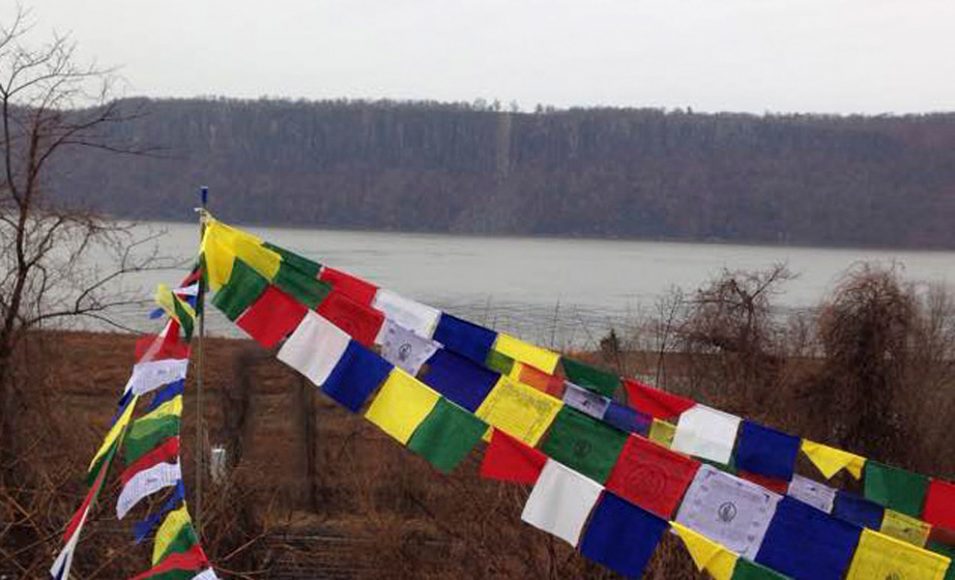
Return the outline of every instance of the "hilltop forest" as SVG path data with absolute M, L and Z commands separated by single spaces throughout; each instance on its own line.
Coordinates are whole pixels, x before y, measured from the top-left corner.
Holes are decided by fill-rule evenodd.
M 865 117 L 850 116 L 711 114 L 650 109 L 543 109 L 524 113 L 485 104 L 200 99 L 182 100 L 131 99 L 123 103 L 137 118 L 108 128 L 113 138 L 153 150 L 149 156 L 133 156 L 86 150 L 64 158 L 44 183 L 57 199 L 129 219 L 191 220 L 197 185 L 208 184 L 214 192 L 212 210 L 223 219 L 241 223 L 409 231 L 911 247 L 955 247 L 955 114 Z

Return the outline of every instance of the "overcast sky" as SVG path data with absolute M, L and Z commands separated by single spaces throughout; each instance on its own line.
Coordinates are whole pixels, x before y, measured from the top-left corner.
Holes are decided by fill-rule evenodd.
M 955 110 L 955 0 L 194 0 L 22 0 L 32 10 L 38 32 L 72 32 L 84 57 L 95 57 L 101 64 L 120 65 L 131 95 L 174 96 L 222 95 L 240 97 L 370 98 L 517 101 L 525 111 L 540 103 L 561 107 L 590 105 L 688 107 L 701 111 L 880 113 Z M 8 18 L 9 9 L 0 9 L 0 18 Z

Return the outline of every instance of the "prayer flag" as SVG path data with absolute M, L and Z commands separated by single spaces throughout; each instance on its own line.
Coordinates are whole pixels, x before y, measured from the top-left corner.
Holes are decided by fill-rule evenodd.
M 826 513 L 831 513 L 833 509 L 836 493 L 835 489 L 802 476 L 795 474 L 790 483 L 787 492 L 789 496 L 814 507 Z
M 919 547 L 924 547 L 929 537 L 931 530 L 931 526 L 923 521 L 890 509 L 886 509 L 880 530 L 884 534 Z
M 264 247 L 280 255 L 281 259 L 280 271 L 283 266 L 288 266 L 295 269 L 300 273 L 313 279 L 317 279 L 320 273 L 322 267 L 319 263 L 281 247 L 268 242 L 263 242 Z
M 388 434 L 403 444 L 407 443 L 416 429 L 424 420 L 437 403 L 440 395 L 416 379 L 400 369 L 394 367 L 364 416 Z
M 377 287 L 367 282 L 348 273 L 325 266 L 322 270 L 319 278 L 323 281 L 331 284 L 334 290 L 339 293 L 343 294 L 358 304 L 366 306 L 370 306 L 376 295 L 377 291 Z
M 611 493 L 604 492 L 598 501 L 588 524 L 580 545 L 581 553 L 586 557 L 628 577 L 641 577 L 644 570 L 668 525 L 666 521 L 629 503 Z
M 577 385 L 595 391 L 611 398 L 620 385 L 620 379 L 614 374 L 599 369 L 581 362 L 570 359 L 562 356 L 561 361 L 564 372 L 568 380 Z
M 680 501 L 700 466 L 699 462 L 655 444 L 639 436 L 629 436 L 606 485 L 608 489 L 645 509 L 665 518 L 669 519 L 679 505 Z
M 180 533 L 184 527 L 191 524 L 191 519 L 185 502 L 181 507 L 169 513 L 166 517 L 156 534 L 152 556 L 152 564 L 156 565 L 163 557 L 172 543 Z
M 549 458 L 546 463 L 525 505 L 521 520 L 535 527 L 558 537 L 576 547 L 585 524 L 602 491 L 602 486 Z
M 124 442 L 124 454 L 127 466 L 134 463 L 141 457 L 156 447 L 162 441 L 170 437 L 177 436 L 180 430 L 180 417 L 175 415 L 167 415 L 156 418 L 150 419 L 140 418 L 132 424 Z
M 738 556 L 717 543 L 694 531 L 676 522 L 671 522 L 670 525 L 683 542 L 691 556 L 699 572 L 707 571 L 714 580 L 731 580 L 734 576 L 734 570 L 737 564 Z
M 135 356 L 138 363 L 167 359 L 189 359 L 189 344 L 179 339 L 178 332 L 170 327 L 178 324 L 174 321 L 169 320 L 163 334 L 147 336 L 143 338 L 137 339 L 135 347 Z
M 532 388 L 502 376 L 494 388 L 476 411 L 476 415 L 489 424 L 515 437 L 532 446 L 536 445 L 553 421 L 562 406 L 562 402 Z
M 505 333 L 499 333 L 493 346 L 494 350 L 511 358 L 534 367 L 546 373 L 553 374 L 561 356 L 552 351 L 530 344 Z
M 277 287 L 310 309 L 314 309 L 321 304 L 332 291 L 331 284 L 320 280 L 314 275 L 302 271 L 283 260 L 273 282 Z
M 781 495 L 786 494 L 788 489 L 789 481 L 746 471 L 737 468 L 733 464 L 730 468 L 725 470 L 733 473 L 742 479 L 756 484 L 762 487 Z
M 629 407 L 610 401 L 604 414 L 602 419 L 607 423 L 621 430 L 631 433 L 637 434 L 645 437 L 649 435 L 650 429 L 653 422 L 652 417 Z
M 837 519 L 793 498 L 785 497 L 778 504 L 775 515 L 766 533 L 760 549 L 755 558 L 756 562 L 798 580 L 804 579 L 823 580 L 841 580 L 848 567 L 862 531 L 856 526 Z
M 881 533 L 866 529 L 862 531 L 861 538 L 847 576 L 847 580 L 891 579 L 918 580 L 943 580 L 950 562 L 948 558 L 898 540 Z
M 493 331 L 445 313 L 443 313 L 440 318 L 433 338 L 446 348 L 479 364 L 484 365 L 488 355 L 496 338 L 497 334 Z
M 800 438 L 745 420 L 742 424 L 739 444 L 736 454 L 736 466 L 741 470 L 781 480 L 788 481 L 792 479 L 795 462 L 800 446 Z
M 307 308 L 274 286 L 270 286 L 237 320 L 236 324 L 265 348 L 270 349 L 295 330 L 307 313 Z
M 752 559 L 759 549 L 780 500 L 780 496 L 744 480 L 722 472 L 711 466 L 705 464 L 700 467 L 688 489 L 676 517 L 677 522 L 706 536 L 716 542 L 744 557 Z
M 741 558 L 736 560 L 735 567 L 733 571 L 732 580 L 789 580 L 789 577 L 785 576 L 759 564 Z
M 128 512 L 144 498 L 155 493 L 164 488 L 175 485 L 182 477 L 180 465 L 177 461 L 176 463 L 159 463 L 151 467 L 138 472 L 131 476 L 129 480 L 125 482 L 116 506 L 117 519 L 123 519 Z
M 485 400 L 500 378 L 498 374 L 485 368 L 469 359 L 444 349 L 439 349 L 428 361 L 428 368 L 422 379 L 427 384 L 450 400 L 470 411 L 475 412 Z
M 855 494 L 839 490 L 837 491 L 832 513 L 836 517 L 859 526 L 878 530 L 884 517 L 884 507 Z
M 358 412 L 368 398 L 388 377 L 395 367 L 371 351 L 352 340 L 336 365 L 322 386 L 322 390 L 328 395 L 351 411 Z
M 642 412 L 659 419 L 670 419 L 674 417 L 679 417 L 682 413 L 691 408 L 696 404 L 693 400 L 660 390 L 633 379 L 626 379 L 624 382 L 630 406 Z
M 229 320 L 234 322 L 256 301 L 269 286 L 269 281 L 241 260 L 236 259 L 231 272 L 228 282 L 218 290 L 212 300 L 213 305 L 221 311 Z
M 437 469 L 445 473 L 450 473 L 470 452 L 481 439 L 488 426 L 472 414 L 444 398 L 440 398 L 432 410 L 415 431 L 408 443 L 408 448 L 426 459 Z
M 185 578 L 191 578 L 190 574 L 180 575 L 178 573 L 201 571 L 208 566 L 208 560 L 198 543 L 184 553 L 172 554 L 149 570 L 134 577 L 129 580 L 161 580 Z
M 277 253 L 262 246 L 260 239 L 248 233 L 226 225 L 209 217 L 205 223 L 205 229 L 200 250 L 205 262 L 205 270 L 211 290 L 217 290 L 229 280 L 235 258 L 239 258 L 269 280 L 274 278 L 280 266 L 281 256 Z
M 437 343 L 421 336 L 387 318 L 375 342 L 381 345 L 381 357 L 412 375 L 417 375 L 422 367 L 434 354 L 441 347 Z
M 351 340 L 346 333 L 330 322 L 314 312 L 308 312 L 277 354 L 277 358 L 302 374 L 317 386 L 322 386 L 343 355 Z
M 389 290 L 379 289 L 372 303 L 372 307 L 384 313 L 386 318 L 424 338 L 432 338 L 442 312 L 436 309 L 409 299 Z
M 698 404 L 681 415 L 675 431 L 671 449 L 723 464 L 729 464 L 732 454 L 740 422 L 740 418 L 706 406 Z
M 565 405 L 559 411 L 551 427 L 548 435 L 541 449 L 546 455 L 600 483 L 605 483 L 628 437 L 625 433 Z
M 676 426 L 661 420 L 653 419 L 650 428 L 648 438 L 660 445 L 667 448 L 671 448 L 676 429 Z
M 493 429 L 490 443 L 487 447 L 480 468 L 481 477 L 503 481 L 530 484 L 535 484 L 547 460 L 546 455 L 497 429 Z
M 184 391 L 184 379 L 180 379 L 161 388 L 155 391 L 152 399 L 146 409 L 146 413 L 150 413 L 162 405 L 182 395 Z
M 602 419 L 611 401 L 605 397 L 597 393 L 582 388 L 577 386 L 572 383 L 567 383 L 563 398 L 564 405 L 572 408 L 598 420 Z
M 140 458 L 135 462 L 127 467 L 120 475 L 120 479 L 123 485 L 129 482 L 135 475 L 160 463 L 167 462 L 175 462 L 179 456 L 180 446 L 180 439 L 177 435 L 167 439 L 160 445 Z
M 88 470 L 90 474 L 94 474 L 94 467 L 101 463 L 101 459 L 104 461 L 110 452 L 130 421 L 135 405 L 131 404 L 127 404 L 125 411 L 121 414 L 120 418 L 115 422 L 106 435 L 100 447 L 95 454 L 89 465 Z M 96 475 L 91 475 L 95 480 Z
M 145 394 L 165 385 L 185 378 L 189 363 L 189 359 L 165 359 L 136 363 L 123 391 L 138 395 Z
M 159 284 L 156 291 L 155 298 L 156 302 L 169 317 L 177 321 L 182 328 L 186 340 L 190 339 L 192 335 L 196 316 L 195 310 L 187 303 L 174 294 L 165 284 Z
M 184 482 L 181 480 L 176 483 L 174 491 L 157 512 L 151 514 L 143 520 L 134 524 L 135 543 L 139 544 L 159 526 L 167 514 L 176 509 L 184 501 L 185 495 Z
M 928 487 L 922 518 L 933 525 L 955 531 L 955 484 L 943 480 L 933 479 Z
M 166 546 L 164 551 L 159 556 L 159 560 L 154 563 L 161 561 L 173 554 L 177 554 L 186 552 L 194 546 L 199 544 L 199 539 L 196 531 L 191 522 L 187 522 L 171 540 Z
M 861 478 L 863 469 L 866 459 L 860 456 L 805 439 L 801 443 L 801 449 L 828 480 L 842 469 L 846 469 L 855 479 Z
M 327 298 L 318 306 L 317 312 L 366 347 L 371 347 L 379 333 L 384 322 L 384 315 L 368 306 L 358 302 L 340 291 L 336 291 L 329 294 Z
M 865 465 L 865 497 L 884 506 L 914 517 L 919 517 L 922 512 L 929 481 L 925 476 L 870 460 Z

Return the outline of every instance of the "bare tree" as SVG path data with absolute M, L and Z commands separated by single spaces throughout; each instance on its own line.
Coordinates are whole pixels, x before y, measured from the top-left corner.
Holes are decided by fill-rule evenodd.
M 145 152 L 115 139 L 112 127 L 137 115 L 113 97 L 116 77 L 111 70 L 78 63 L 75 43 L 67 36 L 54 36 L 46 45 L 27 47 L 26 38 L 31 29 L 29 13 L 18 7 L 9 23 L 0 23 L 0 439 L 5 442 L 2 453 L 10 457 L 13 423 L 18 413 L 21 390 L 13 375 L 14 354 L 30 331 L 68 318 L 82 316 L 107 320 L 107 308 L 135 300 L 116 292 L 115 283 L 127 272 L 143 269 L 153 256 L 144 256 L 136 251 L 146 240 L 136 240 L 130 225 L 111 222 L 89 211 L 62 206 L 48 179 L 53 162 L 70 150 L 91 149 L 137 154 Z M 0 482 L 8 468 L 1 462 Z

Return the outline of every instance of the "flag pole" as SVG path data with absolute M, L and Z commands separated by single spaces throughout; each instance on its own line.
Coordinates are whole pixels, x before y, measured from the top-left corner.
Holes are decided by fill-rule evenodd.
M 205 272 L 200 270 L 200 276 L 197 299 L 198 337 L 196 355 L 196 442 L 195 452 L 196 464 L 195 525 L 197 535 L 201 538 L 202 496 L 204 442 L 203 431 L 203 409 L 202 405 L 203 389 L 203 347 L 205 331 L 205 285 L 204 280 Z M 205 232 L 206 214 L 209 188 L 203 185 L 200 189 L 200 244 Z M 204 268 L 204 264 L 200 263 L 200 268 Z

